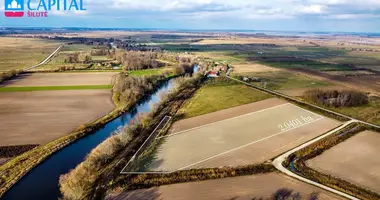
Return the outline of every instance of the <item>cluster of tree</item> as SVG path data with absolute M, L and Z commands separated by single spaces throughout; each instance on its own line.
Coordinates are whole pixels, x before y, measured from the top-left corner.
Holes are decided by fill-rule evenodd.
M 116 51 L 116 60 L 120 62 L 124 67 L 125 70 L 136 70 L 147 69 L 163 67 L 165 65 L 164 64 L 157 61 L 157 53 L 153 52 L 130 51 L 125 52 Z
M 90 53 L 91 56 L 108 56 L 110 53 L 111 52 L 107 49 L 103 48 L 99 48 L 97 49 L 92 49 Z
M 116 105 L 123 106 L 128 106 L 136 104 L 139 99 L 148 94 L 156 89 L 165 78 L 164 76 L 146 76 L 136 77 L 128 76 L 127 73 L 120 73 L 114 77 L 113 82 L 113 99 Z
M 369 99 L 367 95 L 363 93 L 357 91 L 347 90 L 342 91 L 332 90 L 322 90 L 316 89 L 314 90 L 310 90 L 304 93 L 303 97 L 304 95 L 305 100 L 318 104 L 331 107 L 348 107 L 359 106 L 364 105 L 369 103 Z
M 253 198 L 252 200 L 291 200 L 304 200 L 302 199 L 311 200 L 318 200 L 319 196 L 319 193 L 315 192 L 313 192 L 310 194 L 305 198 L 303 198 L 299 192 L 294 192 L 293 190 L 286 188 L 282 188 L 273 193 L 273 195 L 269 198 Z
M 193 65 L 191 64 L 186 63 L 182 63 L 180 64 L 174 68 L 174 75 L 182 75 L 186 74 L 191 76 L 193 73 Z
M 91 55 L 90 55 L 86 53 L 76 52 L 76 53 L 68 55 L 65 59 L 64 62 L 67 63 L 83 63 L 85 64 L 90 63 L 92 62 L 92 58 Z
M 9 80 L 17 76 L 23 72 L 20 70 L 11 70 L 6 72 L 0 73 L 0 83 L 2 83 L 4 81 Z

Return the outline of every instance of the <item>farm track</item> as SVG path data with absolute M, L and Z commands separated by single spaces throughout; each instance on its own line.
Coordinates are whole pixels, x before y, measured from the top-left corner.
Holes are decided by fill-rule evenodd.
M 361 123 L 379 129 L 380 127 L 376 125 L 356 119 L 330 110 L 319 106 L 308 103 L 272 90 L 261 88 L 229 76 L 226 77 L 230 79 L 244 84 L 253 88 L 253 89 L 261 91 L 276 96 L 295 102 L 309 106 L 319 110 L 323 110 L 325 112 L 349 119 L 346 123 L 339 127 L 331 131 L 302 145 L 283 154 L 275 159 L 272 163 L 278 170 L 290 176 L 307 183 L 329 191 L 333 193 L 344 197 L 353 200 L 357 200 L 359 199 L 348 194 L 332 188 L 310 180 L 298 175 L 284 167 L 282 164 L 286 159 L 290 155 L 295 152 L 316 142 L 330 135 L 335 133 L 353 123 Z
M 28 71 L 35 68 L 45 64 L 57 54 L 65 45 L 66 44 L 62 44 L 58 47 L 57 48 L 57 49 L 51 53 L 51 54 L 38 64 L 33 66 L 27 67 L 24 68 L 23 71 Z

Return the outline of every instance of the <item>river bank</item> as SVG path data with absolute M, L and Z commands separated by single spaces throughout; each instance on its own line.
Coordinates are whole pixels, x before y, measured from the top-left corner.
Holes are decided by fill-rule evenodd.
M 36 171 L 35 168 L 39 168 L 39 164 L 44 165 L 54 159 L 51 157 L 55 157 L 67 148 L 73 148 L 74 144 L 82 138 L 85 139 L 85 138 L 96 135 L 103 130 L 108 130 L 108 135 L 118 127 L 125 124 L 125 115 L 135 115 L 137 110 L 132 108 L 136 105 L 132 103 L 123 108 L 117 108 L 110 113 L 88 125 L 80 128 L 74 132 L 66 136 L 42 146 L 40 146 L 13 159 L 0 167 L 1 174 L 0 179 L 0 187 L 1 185 L 0 196 L 4 199 L 19 199 L 34 197 L 27 192 L 32 192 L 36 198 L 43 199 L 52 199 L 47 196 L 47 198 L 42 198 L 39 194 L 48 192 L 38 190 L 36 185 L 46 185 L 44 181 L 37 181 L 47 175 L 41 172 L 40 176 L 31 175 Z M 70 166 L 62 173 L 67 173 L 67 171 L 76 166 L 75 163 L 79 163 L 90 150 L 87 150 L 82 147 L 78 148 L 86 152 L 77 156 L 75 151 L 71 154 L 64 156 L 64 159 L 51 166 L 53 168 L 58 168 L 62 169 L 62 164 L 74 164 L 74 166 Z M 167 89 L 169 83 L 162 83 L 168 79 L 164 79 L 156 82 L 156 87 L 152 87 L 150 91 L 145 91 L 149 98 L 141 98 L 146 102 L 152 100 L 152 96 L 157 94 L 149 95 L 160 89 Z M 56 177 L 56 182 L 51 184 L 56 195 L 59 192 L 58 185 L 58 177 Z M 71 156 L 79 157 L 72 163 L 67 160 Z M 116 126 L 109 129 L 108 123 L 114 124 Z M 99 138 L 99 143 L 105 139 L 106 138 Z M 29 186 L 31 186 L 37 190 L 30 190 Z M 142 101 L 140 105 L 146 105 Z M 52 171 L 51 169 L 47 169 L 47 171 Z M 53 199 L 58 199 L 59 193 L 57 197 Z M 118 123 L 111 123 L 115 121 Z M 51 186 L 47 186 L 48 189 Z M 87 147 L 92 147 L 91 145 Z

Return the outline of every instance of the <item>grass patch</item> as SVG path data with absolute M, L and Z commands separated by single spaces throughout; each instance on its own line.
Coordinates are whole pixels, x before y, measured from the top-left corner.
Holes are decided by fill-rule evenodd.
M 302 88 L 317 88 L 329 86 L 333 86 L 335 84 L 325 81 L 321 81 L 301 75 L 296 74 L 288 72 L 279 71 L 278 72 L 274 72 L 252 73 L 247 73 L 239 74 L 237 75 L 242 75 L 261 78 L 263 81 L 267 82 L 267 88 L 273 90 L 295 89 Z M 258 86 L 261 84 L 259 83 L 252 83 Z
M 0 92 L 17 92 L 36 91 L 40 91 L 59 90 L 78 90 L 97 89 L 111 89 L 112 87 L 112 85 L 80 85 L 78 86 L 41 86 L 21 87 L 4 87 L 0 88 Z
M 144 70 L 138 70 L 128 71 L 128 74 L 132 76 L 144 76 L 159 75 L 163 73 L 165 71 L 162 69 L 148 69 Z
M 62 53 L 71 53 L 81 51 L 89 52 L 90 51 L 93 49 L 93 46 L 89 45 L 81 44 L 74 44 L 70 45 L 66 45 L 62 50 Z
M 222 81 L 216 80 L 209 80 L 203 87 L 199 89 L 193 97 L 183 106 L 179 112 L 184 115 L 185 118 L 188 118 L 205 114 L 229 108 L 254 102 L 263 100 L 272 97 L 269 95 L 252 89 L 247 86 L 230 81 L 226 81 L 221 77 Z
M 354 107 L 336 108 L 328 108 L 335 111 L 352 117 L 364 121 L 378 125 L 380 125 L 380 99 L 378 98 L 370 98 L 369 104 L 361 106 Z

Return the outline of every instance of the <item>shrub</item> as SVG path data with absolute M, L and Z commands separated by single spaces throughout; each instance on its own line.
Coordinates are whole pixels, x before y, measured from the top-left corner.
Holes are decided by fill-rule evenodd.
M 368 104 L 369 100 L 367 95 L 363 93 L 357 91 L 347 90 L 342 91 L 332 90 L 325 91 L 317 89 L 315 90 L 310 90 L 304 93 L 304 96 L 305 100 L 318 104 L 331 107 L 348 107 L 359 106 L 363 105 Z
M 154 90 L 162 81 L 166 80 L 166 77 L 162 75 L 152 76 L 133 77 L 129 76 L 125 73 L 120 73 L 114 77 L 113 96 L 113 100 L 118 106 L 122 106 L 133 105 L 144 96 Z
M 0 73 L 0 83 L 2 83 L 4 81 L 9 80 L 17 76 L 22 73 L 22 70 L 11 70 L 6 72 Z
M 60 189 L 64 197 L 68 199 L 79 199 L 86 194 L 89 189 L 88 186 L 92 186 L 95 181 L 101 168 L 112 159 L 113 159 L 116 153 L 119 152 L 131 141 L 132 137 L 131 133 L 137 128 L 133 126 L 130 128 L 125 128 L 120 130 L 110 137 L 104 141 L 90 152 L 85 161 L 80 164 L 74 169 L 68 173 L 61 176 L 59 181 L 60 185 Z

